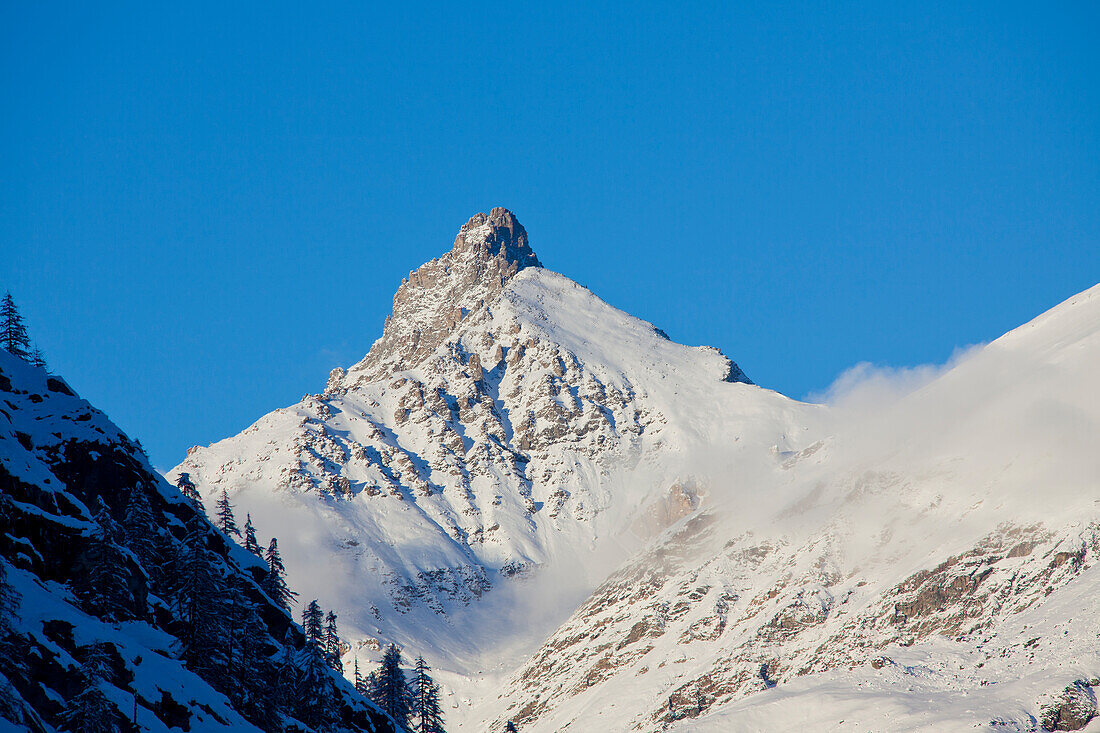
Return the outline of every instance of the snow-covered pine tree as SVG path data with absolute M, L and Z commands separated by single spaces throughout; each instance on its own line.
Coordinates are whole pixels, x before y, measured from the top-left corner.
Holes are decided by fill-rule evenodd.
M 333 717 L 331 708 L 333 694 L 325 648 L 324 612 L 314 598 L 303 611 L 302 625 L 306 638 L 306 644 L 301 653 L 298 666 L 301 671 L 298 688 L 298 702 L 301 720 L 316 728 L 326 729 Z
M 324 649 L 327 663 L 338 675 L 343 675 L 343 666 L 341 658 L 342 654 L 341 642 L 338 634 L 337 625 L 337 617 L 335 613 L 330 610 L 326 617 L 324 636 Z
M 285 568 L 278 549 L 277 538 L 273 537 L 267 550 L 266 559 L 269 566 L 269 573 L 263 581 L 261 587 L 270 598 L 280 607 L 289 613 L 291 604 L 298 594 L 290 589 L 285 580 Z
M 83 681 L 80 692 L 68 701 L 61 715 L 64 730 L 74 733 L 117 733 L 122 730 L 120 723 L 122 716 L 99 688 L 97 681 Z
M 30 342 L 25 325 L 10 292 L 7 292 L 0 303 L 0 345 L 10 353 L 26 361 L 30 361 Z
M 216 511 L 215 524 L 222 532 L 228 536 L 234 535 L 240 538 L 242 534 L 236 523 L 231 503 L 230 502 L 227 490 L 223 489 L 222 493 L 216 504 Z
M 423 657 L 419 656 L 416 661 L 416 665 L 411 686 L 412 694 L 412 720 L 414 733 L 445 733 L 440 702 L 439 687 L 429 675 L 430 669 Z
M 183 628 L 179 641 L 181 655 L 192 669 L 203 673 L 216 682 L 224 684 L 228 665 L 225 621 L 228 603 L 223 586 L 224 579 L 216 566 L 215 556 L 207 547 L 207 526 L 196 517 L 190 522 L 178 570 L 179 588 L 175 600 L 175 608 Z
M 183 472 L 177 478 L 176 485 L 186 499 L 188 499 L 205 515 L 205 509 L 200 495 L 195 485 L 191 479 L 189 473 Z
M 407 730 L 410 724 L 410 694 L 401 665 L 401 652 L 395 644 L 390 644 L 384 652 L 383 658 L 372 685 L 370 699 Z
M 279 711 L 289 714 L 294 714 L 295 701 L 299 684 L 300 671 L 297 664 L 294 643 L 294 634 L 292 626 L 288 626 L 279 652 L 275 659 L 274 680 L 272 687 L 273 696 L 276 707 Z
M 315 643 L 319 649 L 323 649 L 324 619 L 324 613 L 319 604 L 317 599 L 313 599 L 303 611 L 302 620 L 302 625 L 306 638 L 307 642 Z
M 276 679 L 275 666 L 269 656 L 269 639 L 256 605 L 249 598 L 245 580 L 239 576 L 232 576 L 228 587 L 226 611 L 227 667 L 227 687 L 224 691 L 230 697 L 235 707 L 265 730 L 278 729 L 273 685 Z
M 363 689 L 359 690 L 362 695 L 368 699 L 373 701 L 373 695 L 378 683 L 379 669 L 374 669 L 363 676 Z
M 118 543 L 123 536 L 123 532 L 111 515 L 108 507 L 100 496 L 94 518 L 95 527 L 89 540 L 86 558 L 86 570 L 77 583 L 77 592 L 89 612 L 110 620 L 119 620 L 131 615 L 132 598 L 129 586 L 129 569 L 126 555 Z
M 353 676 L 353 684 L 356 691 L 365 696 L 366 696 L 366 691 L 364 687 L 364 681 L 359 668 L 357 655 L 354 657 Z
M 251 520 L 250 514 L 246 514 L 246 524 L 244 530 L 245 549 L 258 557 L 263 558 L 263 553 L 262 549 L 258 543 L 254 526 Z
M 141 486 L 136 486 L 131 489 L 122 523 L 127 547 L 137 556 L 146 570 L 150 575 L 163 560 L 160 548 L 160 538 L 147 495 Z
M 99 684 L 109 670 L 109 663 L 101 647 L 94 645 L 86 649 L 86 655 L 80 671 L 80 691 L 67 702 L 61 714 L 61 719 L 64 729 L 73 733 L 117 733 L 121 731 L 124 717 L 99 688 Z

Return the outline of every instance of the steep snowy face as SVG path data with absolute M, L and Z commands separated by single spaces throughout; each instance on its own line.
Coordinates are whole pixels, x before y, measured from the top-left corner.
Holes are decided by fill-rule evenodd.
M 885 730 L 954 730 L 995 721 L 1011 730 L 1026 730 L 1041 715 L 1039 692 L 1055 694 L 1100 674 L 1100 616 L 1094 611 L 1100 592 L 1100 458 L 1094 446 L 1100 430 L 1100 293 L 1098 285 L 988 345 L 921 390 L 842 425 L 835 436 L 804 450 L 777 455 L 789 479 L 772 484 L 764 512 L 737 494 L 672 528 L 662 541 L 612 574 L 516 673 L 478 719 L 482 729 L 501 730 L 509 719 L 528 731 L 585 730 L 598 724 L 610 730 L 832 729 L 845 719 L 849 725 Z
M 511 211 L 497 207 L 488 214 L 478 213 L 461 227 L 451 251 L 413 271 L 402 283 L 394 297 L 393 311 L 386 321 L 382 337 L 375 343 L 366 357 L 348 371 L 354 380 L 367 381 L 387 376 L 395 371 L 416 366 L 449 336 L 468 314 L 479 309 L 497 297 L 507 282 L 522 268 L 542 266 L 529 246 L 527 233 Z
M 477 215 L 464 226 L 451 253 L 424 266 L 402 284 L 383 336 L 359 365 L 333 373 L 324 392 L 267 415 L 239 435 L 191 453 L 170 475 L 187 470 L 207 497 L 228 490 L 240 513 L 250 512 L 262 535 L 277 535 L 286 553 L 290 581 L 306 597 L 329 597 L 356 644 L 395 641 L 441 666 L 468 674 L 483 669 L 482 656 L 499 664 L 502 644 L 518 652 L 537 644 L 627 553 L 705 503 L 752 487 L 753 478 L 781 472 L 775 455 L 812 443 L 824 412 L 749 384 L 739 367 L 714 348 L 677 345 L 653 326 L 607 304 L 572 280 L 539 267 L 524 232 L 510 212 L 495 208 L 491 216 Z

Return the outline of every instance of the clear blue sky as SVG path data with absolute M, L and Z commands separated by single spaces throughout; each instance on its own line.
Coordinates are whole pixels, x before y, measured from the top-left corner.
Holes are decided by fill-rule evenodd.
M 1100 9 L 1097 3 L 927 3 L 499 4 L 458 8 L 404 3 L 156 3 L 63 5 L 7 2 L 0 9 L 0 289 L 11 289 L 53 368 L 147 446 L 156 466 L 172 467 L 190 446 L 234 434 L 265 412 L 321 389 L 331 367 L 357 361 L 377 336 L 401 276 L 449 248 L 458 226 L 474 213 L 501 204 L 516 211 L 542 261 L 686 343 L 718 345 L 760 383 L 797 397 L 825 388 L 838 373 L 862 359 L 891 366 L 944 361 L 956 346 L 989 340 L 1100 280 Z

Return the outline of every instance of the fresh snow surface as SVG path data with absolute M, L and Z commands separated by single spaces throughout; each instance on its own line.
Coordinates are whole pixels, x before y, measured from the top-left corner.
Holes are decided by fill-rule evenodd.
M 672 528 L 656 546 L 634 557 L 610 578 L 478 712 L 485 722 L 528 717 L 524 731 L 605 730 L 761 731 L 784 730 L 1034 730 L 1042 702 L 1075 680 L 1100 676 L 1100 566 L 1096 565 L 1100 542 L 1100 371 L 1100 285 L 977 351 L 922 388 L 895 400 L 868 404 L 838 416 L 834 435 L 807 450 L 776 456 L 786 467 L 781 480 L 715 496 L 709 510 Z

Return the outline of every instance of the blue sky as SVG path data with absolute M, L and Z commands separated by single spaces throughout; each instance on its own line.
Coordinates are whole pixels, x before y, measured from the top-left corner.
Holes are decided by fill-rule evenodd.
M 170 468 L 188 448 L 236 433 L 265 412 L 321 389 L 331 367 L 356 362 L 378 335 L 401 276 L 449 248 L 458 227 L 472 214 L 502 204 L 518 213 L 543 264 L 576 279 L 618 307 L 653 321 L 680 342 L 718 345 L 760 383 L 796 397 L 825 389 L 841 371 L 862 360 L 892 366 L 945 361 L 957 347 L 993 338 L 1100 280 L 1100 6 L 1094 3 L 910 3 L 489 4 L 460 7 L 402 3 L 4 4 L 0 5 L 0 289 L 11 289 L 53 368 L 146 445 L 156 465 Z

